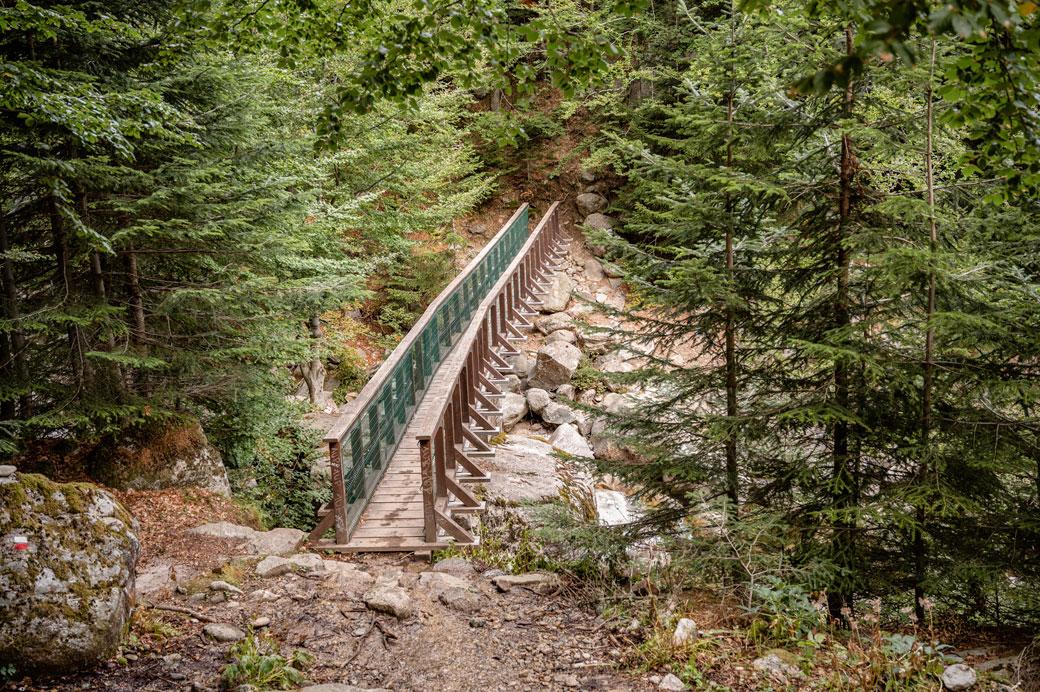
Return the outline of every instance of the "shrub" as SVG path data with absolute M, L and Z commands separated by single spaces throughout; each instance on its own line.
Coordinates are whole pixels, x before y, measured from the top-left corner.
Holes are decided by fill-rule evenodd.
M 235 644 L 230 651 L 232 663 L 227 664 L 222 671 L 221 678 L 226 689 L 233 689 L 240 685 L 248 684 L 260 691 L 269 690 L 286 690 L 297 686 L 304 681 L 303 670 L 312 657 L 302 650 L 295 650 L 288 660 L 280 655 L 275 644 L 263 636 L 257 636 L 250 632 L 249 636 Z

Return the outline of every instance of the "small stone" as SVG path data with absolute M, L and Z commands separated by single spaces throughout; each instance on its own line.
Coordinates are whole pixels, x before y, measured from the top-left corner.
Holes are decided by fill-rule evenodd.
M 255 688 L 251 685 L 247 684 L 237 685 L 231 692 L 255 692 Z
M 217 580 L 209 583 L 209 589 L 213 591 L 227 592 L 240 595 L 244 593 L 241 589 L 223 580 Z
M 484 627 L 487 623 L 487 619 L 483 617 L 472 617 L 469 622 L 469 626 L 475 628 L 480 628 Z
M 579 684 L 579 679 L 574 675 L 568 675 L 561 680 L 561 684 L 566 687 L 577 687 Z
M 785 677 L 798 677 L 803 675 L 800 669 L 793 665 L 784 661 L 779 653 L 774 651 L 754 660 L 752 664 L 755 669 L 764 671 L 774 675 L 779 675 Z
M 567 405 L 556 402 L 551 402 L 544 407 L 540 414 L 543 421 L 552 426 L 557 426 L 577 422 L 577 418 L 574 411 Z
M 685 685 L 678 677 L 673 674 L 669 673 L 658 683 L 658 688 L 667 692 L 681 692 L 686 689 Z
M 573 329 L 572 318 L 570 314 L 566 312 L 558 312 L 541 318 L 535 321 L 535 326 L 543 335 L 548 335 L 559 330 Z
M 551 395 L 545 390 L 540 388 L 532 387 L 526 393 L 527 406 L 535 413 L 540 414 L 551 402 Z
M 12 465 L 0 465 L 0 477 L 8 477 L 13 476 L 16 471 L 16 467 Z
M 587 192 L 578 195 L 575 199 L 576 206 L 581 214 L 585 216 L 600 212 L 605 211 L 609 205 L 608 200 L 599 194 Z
M 127 661 L 134 662 L 136 661 L 140 658 L 135 654 L 131 653 L 126 653 L 125 655 L 124 653 L 124 657 Z
M 560 425 L 549 439 L 549 444 L 555 448 L 573 456 L 592 458 L 594 455 L 592 449 L 581 435 L 577 427 L 574 424 L 568 423 Z
M 586 278 L 591 281 L 597 281 L 602 280 L 605 276 L 604 270 L 601 264 L 596 259 L 590 258 L 585 261 L 584 269 Z
M 263 628 L 269 626 L 271 622 L 271 618 L 266 616 L 262 616 L 257 618 L 252 621 L 252 626 L 255 628 Z
M 221 643 L 234 642 L 243 639 L 247 635 L 242 630 L 235 626 L 224 623 L 211 623 L 206 625 L 203 629 L 203 633 Z
M 975 685 L 977 681 L 977 674 L 973 668 L 963 663 L 958 663 L 946 667 L 941 677 L 941 680 L 944 687 L 951 692 L 958 692 L 969 689 Z
M 446 590 L 439 594 L 438 598 L 441 603 L 450 608 L 457 611 L 471 614 L 479 611 L 481 607 L 480 600 L 476 595 L 469 590 L 457 587 L 453 587 Z
M 696 624 L 694 620 L 687 618 L 681 618 L 677 624 L 673 636 L 673 644 L 678 647 L 683 645 L 689 641 L 697 638 L 698 633 Z
M 185 679 L 187 676 L 183 673 L 174 671 L 168 674 L 169 679 L 176 681 L 180 681 Z
M 573 331 L 566 329 L 559 329 L 552 332 L 545 338 L 545 343 L 550 343 L 560 341 L 572 344 L 576 342 L 577 337 Z

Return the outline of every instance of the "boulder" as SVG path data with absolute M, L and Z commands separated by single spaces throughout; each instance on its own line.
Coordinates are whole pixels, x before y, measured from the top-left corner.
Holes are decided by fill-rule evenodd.
M 571 384 L 560 385 L 556 392 L 558 397 L 565 398 L 569 400 L 574 401 L 575 397 L 575 389 Z
M 576 207 L 584 218 L 592 214 L 605 211 L 609 205 L 608 200 L 599 194 L 586 192 L 578 195 L 575 199 Z
M 209 443 L 199 423 L 195 421 L 186 425 L 158 423 L 138 427 L 131 432 L 105 438 L 91 452 L 86 461 L 91 476 L 103 484 L 122 490 L 150 490 L 195 487 L 226 495 L 230 495 L 230 487 L 219 451 Z
M 507 592 L 516 587 L 526 587 L 545 592 L 559 586 L 561 582 L 557 574 L 537 572 L 516 575 L 501 575 L 493 578 L 492 582 L 500 591 Z
M 133 593 L 135 569 L 140 551 L 137 523 L 110 493 L 86 483 L 58 484 L 36 474 L 14 474 L 15 482 L 0 485 L 0 621 L 0 667 L 11 663 L 19 674 L 62 674 L 91 666 L 115 653 L 128 624 Z
M 791 657 L 787 652 L 774 650 L 761 657 L 754 660 L 752 664 L 754 668 L 782 678 L 799 677 L 803 675 L 802 671 L 794 664 L 783 659 Z
M 589 437 L 589 441 L 595 458 L 610 461 L 624 461 L 626 457 L 623 447 L 617 443 L 613 436 L 607 433 L 608 426 L 607 421 L 601 418 L 593 421 Z
M 551 426 L 557 426 L 570 423 L 576 423 L 578 419 L 572 409 L 564 404 L 559 403 L 554 401 L 545 406 L 540 413 L 542 420 Z
M 593 452 L 574 424 L 564 424 L 559 426 L 550 438 L 549 443 L 555 448 L 570 455 L 575 456 L 590 458 L 594 456 Z
M 574 345 L 562 342 L 555 342 L 547 344 L 543 344 L 538 353 L 534 375 L 529 382 L 529 386 L 552 391 L 562 384 L 567 384 L 577 369 L 582 355 L 580 350 Z
M 432 598 L 437 598 L 446 591 L 454 589 L 468 591 L 472 591 L 474 587 L 470 581 L 454 574 L 443 572 L 424 572 L 420 574 L 418 582 L 419 588 L 429 592 Z
M 438 600 L 446 606 L 454 610 L 465 613 L 472 614 L 478 612 L 481 608 L 481 598 L 470 590 L 456 587 L 454 587 L 441 592 L 438 596 Z
M 945 689 L 951 692 L 958 692 L 969 689 L 975 685 L 977 681 L 977 674 L 973 668 L 963 663 L 958 663 L 946 667 L 943 672 L 941 678 L 942 683 Z
M 528 413 L 528 401 L 523 395 L 512 392 L 506 392 L 501 400 L 502 419 L 501 421 L 503 431 L 509 431 Z
M 591 281 L 599 281 L 605 278 L 605 275 L 603 267 L 596 259 L 590 258 L 585 261 L 584 268 L 586 278 Z
M 284 558 L 276 556 L 268 556 L 259 562 L 255 569 L 256 575 L 262 578 L 271 578 L 279 576 L 288 572 L 292 569 L 290 562 Z
M 592 213 L 585 218 L 584 223 L 584 227 L 597 231 L 604 231 L 611 230 L 617 226 L 618 222 L 615 218 L 599 213 Z M 598 254 L 597 256 L 603 256 Z
M 543 334 L 547 335 L 558 330 L 565 329 L 573 329 L 572 320 L 571 315 L 566 312 L 558 312 L 538 319 L 535 323 L 535 327 Z
M 362 599 L 368 608 L 375 611 L 392 615 L 400 619 L 406 619 L 414 613 L 412 602 L 406 591 L 392 583 L 382 583 L 378 582 L 363 595 Z
M 544 389 L 534 387 L 527 390 L 526 395 L 527 404 L 530 410 L 539 415 L 552 401 L 550 394 Z
M 549 313 L 554 313 L 566 310 L 571 298 L 571 294 L 574 287 L 574 282 L 566 273 L 559 271 L 553 278 L 549 287 L 546 295 L 542 297 L 542 304 L 539 310 Z
M 608 333 L 582 330 L 577 335 L 578 344 L 588 353 L 602 355 L 610 351 L 613 346 L 614 338 Z
M 550 333 L 545 339 L 545 343 L 552 343 L 558 341 L 574 344 L 577 338 L 574 332 L 567 329 L 560 329 Z
M 519 393 L 521 386 L 521 381 L 519 376 L 515 374 L 507 374 L 502 378 L 506 382 L 500 386 L 500 390 L 504 393 Z
M 277 528 L 265 532 L 257 531 L 251 536 L 247 545 L 248 552 L 261 555 L 283 555 L 295 552 L 305 540 L 306 535 L 302 530 L 290 528 Z
M 246 637 L 246 633 L 236 626 L 224 623 L 208 623 L 203 629 L 204 634 L 219 642 L 226 643 L 238 641 Z
M 556 497 L 561 484 L 556 470 L 557 460 L 553 455 L 553 448 L 545 442 L 534 439 L 510 435 L 503 444 L 496 447 L 495 463 L 496 469 L 487 488 L 487 496 L 511 504 L 522 503 L 526 501 L 541 501 L 547 497 Z

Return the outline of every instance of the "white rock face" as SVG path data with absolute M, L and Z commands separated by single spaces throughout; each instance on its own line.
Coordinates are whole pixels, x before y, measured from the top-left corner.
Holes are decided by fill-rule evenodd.
M 553 448 L 545 442 L 520 436 L 508 436 L 505 442 L 497 447 L 494 462 L 496 468 L 487 487 L 488 497 L 499 498 L 507 502 L 519 502 L 525 500 L 539 501 L 547 497 L 556 497 L 561 482 L 556 473 L 557 459 L 552 456 Z
M 968 689 L 974 686 L 977 681 L 977 675 L 974 669 L 965 664 L 959 663 L 945 668 L 941 678 L 944 687 L 951 692 L 960 692 Z
M 534 375 L 529 382 L 529 386 L 550 390 L 554 390 L 560 385 L 568 383 L 579 365 L 581 357 L 581 351 L 574 345 L 562 342 L 548 343 L 539 348 Z
M 582 216 L 585 216 L 606 210 L 609 205 L 608 200 L 599 194 L 586 192 L 578 195 L 575 200 L 575 204 Z
M 261 555 L 285 555 L 295 552 L 304 541 L 306 535 L 302 530 L 287 528 L 277 528 L 270 531 L 257 531 L 249 527 L 232 524 L 228 522 L 222 521 L 203 525 L 189 530 L 188 533 L 226 538 L 243 539 L 248 541 L 243 549 L 245 553 Z
M 500 401 L 500 405 L 502 410 L 502 428 L 505 432 L 510 430 L 528 413 L 528 402 L 524 395 L 512 392 L 507 392 Z
M 553 278 L 547 294 L 542 299 L 543 304 L 540 308 L 541 312 L 554 313 L 566 310 L 571 298 L 571 293 L 574 287 L 574 282 L 565 272 L 559 271 Z
M 58 484 L 36 474 L 14 474 L 15 482 L 0 484 L 0 612 L 0 665 L 14 663 L 19 674 L 72 672 L 93 665 L 114 653 L 129 620 L 136 564 L 140 553 L 137 523 L 110 493 L 88 484 Z M 12 548 L 16 536 L 27 538 L 28 549 L 18 551 Z
M 581 435 L 576 426 L 572 424 L 564 424 L 557 428 L 550 438 L 550 443 L 553 447 L 573 456 L 585 457 L 590 458 L 594 456 L 592 450 Z
M 572 320 L 571 315 L 566 312 L 558 312 L 535 320 L 535 326 L 542 334 L 547 335 L 558 330 L 565 329 L 573 329 Z

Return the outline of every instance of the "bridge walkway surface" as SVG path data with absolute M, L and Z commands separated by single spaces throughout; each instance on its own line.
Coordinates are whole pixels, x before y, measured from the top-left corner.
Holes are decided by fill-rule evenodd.
M 473 485 L 490 479 L 480 466 L 480 459 L 495 456 L 491 439 L 500 432 L 500 386 L 511 369 L 508 358 L 518 353 L 512 344 L 523 340 L 564 250 L 558 203 L 551 205 L 532 233 L 527 233 L 529 210 L 525 203 L 455 279 L 439 295 L 377 371 L 326 436 L 331 461 L 333 500 L 319 511 L 319 522 L 309 537 L 316 547 L 344 552 L 423 551 L 479 542 L 461 515 L 483 511 L 484 506 L 473 494 Z M 324 538 L 332 530 L 335 538 Z

